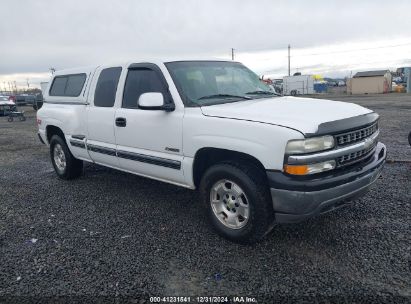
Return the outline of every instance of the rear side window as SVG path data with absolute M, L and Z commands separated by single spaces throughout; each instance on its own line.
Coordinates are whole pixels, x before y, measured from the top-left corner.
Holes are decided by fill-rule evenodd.
M 137 102 L 141 94 L 149 92 L 159 92 L 164 94 L 165 89 L 160 77 L 156 72 L 150 69 L 143 68 L 139 69 L 133 69 L 128 71 L 128 73 L 125 85 L 123 99 L 123 108 L 138 108 Z
M 53 96 L 64 96 L 64 93 L 67 82 L 68 77 L 56 77 L 53 82 L 52 86 L 50 90 L 50 95 Z
M 51 87 L 49 93 L 50 96 L 58 96 L 75 97 L 79 96 L 83 88 L 86 78 L 86 74 L 75 74 L 71 75 L 56 76 L 54 79 Z
M 102 70 L 99 77 L 96 88 L 95 92 L 94 101 L 94 105 L 98 107 L 113 107 L 115 100 L 116 93 L 119 79 L 121 74 L 122 68 L 120 67 L 115 67 L 111 68 L 107 68 Z

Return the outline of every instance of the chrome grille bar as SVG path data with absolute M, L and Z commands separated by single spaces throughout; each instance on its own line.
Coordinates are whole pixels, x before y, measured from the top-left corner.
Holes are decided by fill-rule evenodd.
M 337 167 L 339 167 L 347 165 L 352 164 L 365 158 L 368 157 L 375 148 L 377 143 L 375 142 L 372 146 L 366 149 L 353 152 L 349 154 L 344 155 L 337 158 Z
M 292 155 L 288 157 L 288 164 L 308 164 L 320 162 L 335 159 L 349 154 L 368 149 L 376 144 L 379 134 L 378 130 L 368 138 L 364 139 L 361 141 L 351 145 L 319 153 L 312 154 L 306 155 Z
M 359 129 L 352 131 L 336 135 L 335 138 L 336 138 L 336 142 L 338 146 L 342 146 L 355 143 L 369 137 L 376 132 L 377 132 L 378 128 L 378 123 L 376 122 L 373 124 L 365 128 Z

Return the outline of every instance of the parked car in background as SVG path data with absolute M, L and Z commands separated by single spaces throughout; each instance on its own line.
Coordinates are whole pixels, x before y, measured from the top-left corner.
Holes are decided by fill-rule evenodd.
M 16 106 L 14 102 L 9 99 L 9 96 L 0 96 L 0 116 L 6 116 L 10 114 L 15 108 Z
M 276 93 L 280 94 L 281 96 L 283 93 L 283 79 L 277 79 L 273 80 L 273 87 Z
M 16 95 L 15 97 L 15 101 L 17 105 L 25 105 L 27 104 L 26 100 L 26 96 L 24 95 Z
M 38 93 L 37 95 L 36 93 L 36 101 L 33 105 L 33 109 L 37 111 L 37 110 L 41 108 L 43 104 L 43 95 L 42 93 Z
M 19 105 L 35 105 L 36 103 L 36 96 L 34 95 L 25 94 L 21 94 L 16 96 L 16 104 Z
M 29 105 L 35 105 L 36 103 L 36 99 L 37 101 L 36 95 L 30 94 L 25 96 L 26 104 Z

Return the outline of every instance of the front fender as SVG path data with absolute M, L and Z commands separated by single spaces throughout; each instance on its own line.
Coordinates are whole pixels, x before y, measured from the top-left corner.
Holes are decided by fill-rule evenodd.
M 284 157 L 285 147 L 289 139 L 301 139 L 305 137 L 298 131 L 284 127 L 250 121 L 213 117 L 197 117 L 185 115 L 183 142 L 184 155 L 189 157 L 194 158 L 196 152 L 203 148 L 216 148 L 235 151 L 247 154 L 257 159 L 268 170 L 282 170 Z

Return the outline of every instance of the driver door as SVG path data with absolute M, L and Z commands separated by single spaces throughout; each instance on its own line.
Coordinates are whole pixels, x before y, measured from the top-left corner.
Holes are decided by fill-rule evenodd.
M 158 92 L 162 93 L 165 101 L 172 102 L 167 83 L 160 69 L 155 64 L 134 64 L 129 67 L 124 89 L 122 104 L 115 112 L 115 132 L 118 161 L 121 169 L 157 179 L 171 181 L 177 184 L 184 184 L 182 140 L 182 130 L 184 107 L 176 107 L 174 111 L 168 112 L 161 110 L 143 110 L 138 107 L 138 100 L 141 94 L 149 92 Z

